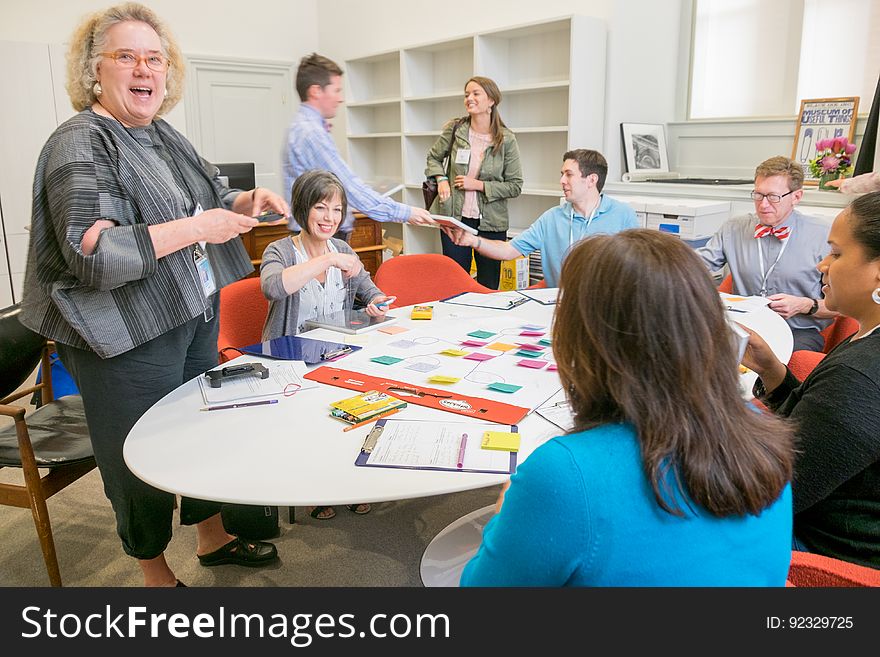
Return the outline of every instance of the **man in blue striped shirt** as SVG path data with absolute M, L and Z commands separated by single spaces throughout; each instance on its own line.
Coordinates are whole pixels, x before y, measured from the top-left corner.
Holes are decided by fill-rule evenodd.
M 343 70 L 330 59 L 314 53 L 301 59 L 297 73 L 296 88 L 302 102 L 289 130 L 283 164 L 285 191 L 288 196 L 294 180 L 308 170 L 319 169 L 331 171 L 340 179 L 348 197 L 349 205 L 377 221 L 409 222 L 414 224 L 431 225 L 435 224 L 427 210 L 399 203 L 374 191 L 357 176 L 340 156 L 329 132 L 328 120 L 335 117 L 339 106 L 343 102 L 342 81 Z M 350 210 L 342 223 L 337 236 L 347 241 L 353 227 L 354 220 Z M 291 221 L 291 230 L 299 230 L 299 226 Z

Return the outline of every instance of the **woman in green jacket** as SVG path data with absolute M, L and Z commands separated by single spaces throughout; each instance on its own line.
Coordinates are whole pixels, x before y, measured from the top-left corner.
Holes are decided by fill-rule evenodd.
M 474 76 L 466 82 L 464 102 L 468 116 L 448 122 L 427 156 L 426 176 L 438 181 L 438 196 L 430 210 L 433 214 L 453 216 L 479 231 L 479 237 L 494 240 L 506 240 L 509 223 L 507 200 L 519 196 L 523 182 L 519 151 L 515 136 L 505 125 L 498 112 L 502 96 L 495 82 L 486 77 Z M 441 234 L 443 254 L 453 259 L 469 272 L 472 256 L 477 263 L 477 282 L 492 289 L 498 289 L 501 262 L 483 256 L 469 247 L 456 246 L 445 234 Z M 443 163 L 451 142 L 452 146 L 448 163 Z

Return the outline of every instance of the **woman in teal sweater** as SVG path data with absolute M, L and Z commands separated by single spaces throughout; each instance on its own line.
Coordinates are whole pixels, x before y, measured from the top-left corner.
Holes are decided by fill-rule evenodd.
M 736 357 L 718 294 L 695 253 L 678 239 L 656 231 L 632 230 L 590 238 L 576 246 L 563 265 L 552 341 L 560 376 L 575 415 L 575 429 L 540 446 L 516 472 L 499 499 L 497 515 L 486 525 L 480 550 L 465 568 L 460 582 L 466 586 L 784 586 L 790 561 L 792 512 L 790 484 L 793 458 L 791 430 L 779 420 L 748 407 L 740 398 Z

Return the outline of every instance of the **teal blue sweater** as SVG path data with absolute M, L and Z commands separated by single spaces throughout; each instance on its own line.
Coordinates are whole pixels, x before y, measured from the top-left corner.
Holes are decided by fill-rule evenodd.
M 682 505 L 687 517 L 676 517 L 659 508 L 642 466 L 638 442 L 631 425 L 607 425 L 592 430 L 555 438 L 537 449 L 513 476 L 501 510 L 485 527 L 481 547 L 464 569 L 461 586 L 784 586 L 791 555 L 792 505 L 790 484 L 785 487 L 779 499 L 758 516 L 715 518 L 699 508 L 695 512 Z

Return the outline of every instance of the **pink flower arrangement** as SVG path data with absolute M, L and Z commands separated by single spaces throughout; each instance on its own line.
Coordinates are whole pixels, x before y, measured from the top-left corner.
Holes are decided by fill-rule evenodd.
M 817 154 L 809 163 L 811 173 L 817 178 L 828 175 L 833 175 L 837 177 L 844 177 L 852 173 L 852 155 L 856 149 L 855 144 L 849 143 L 847 137 L 836 137 L 828 139 L 819 140 L 816 144 Z

